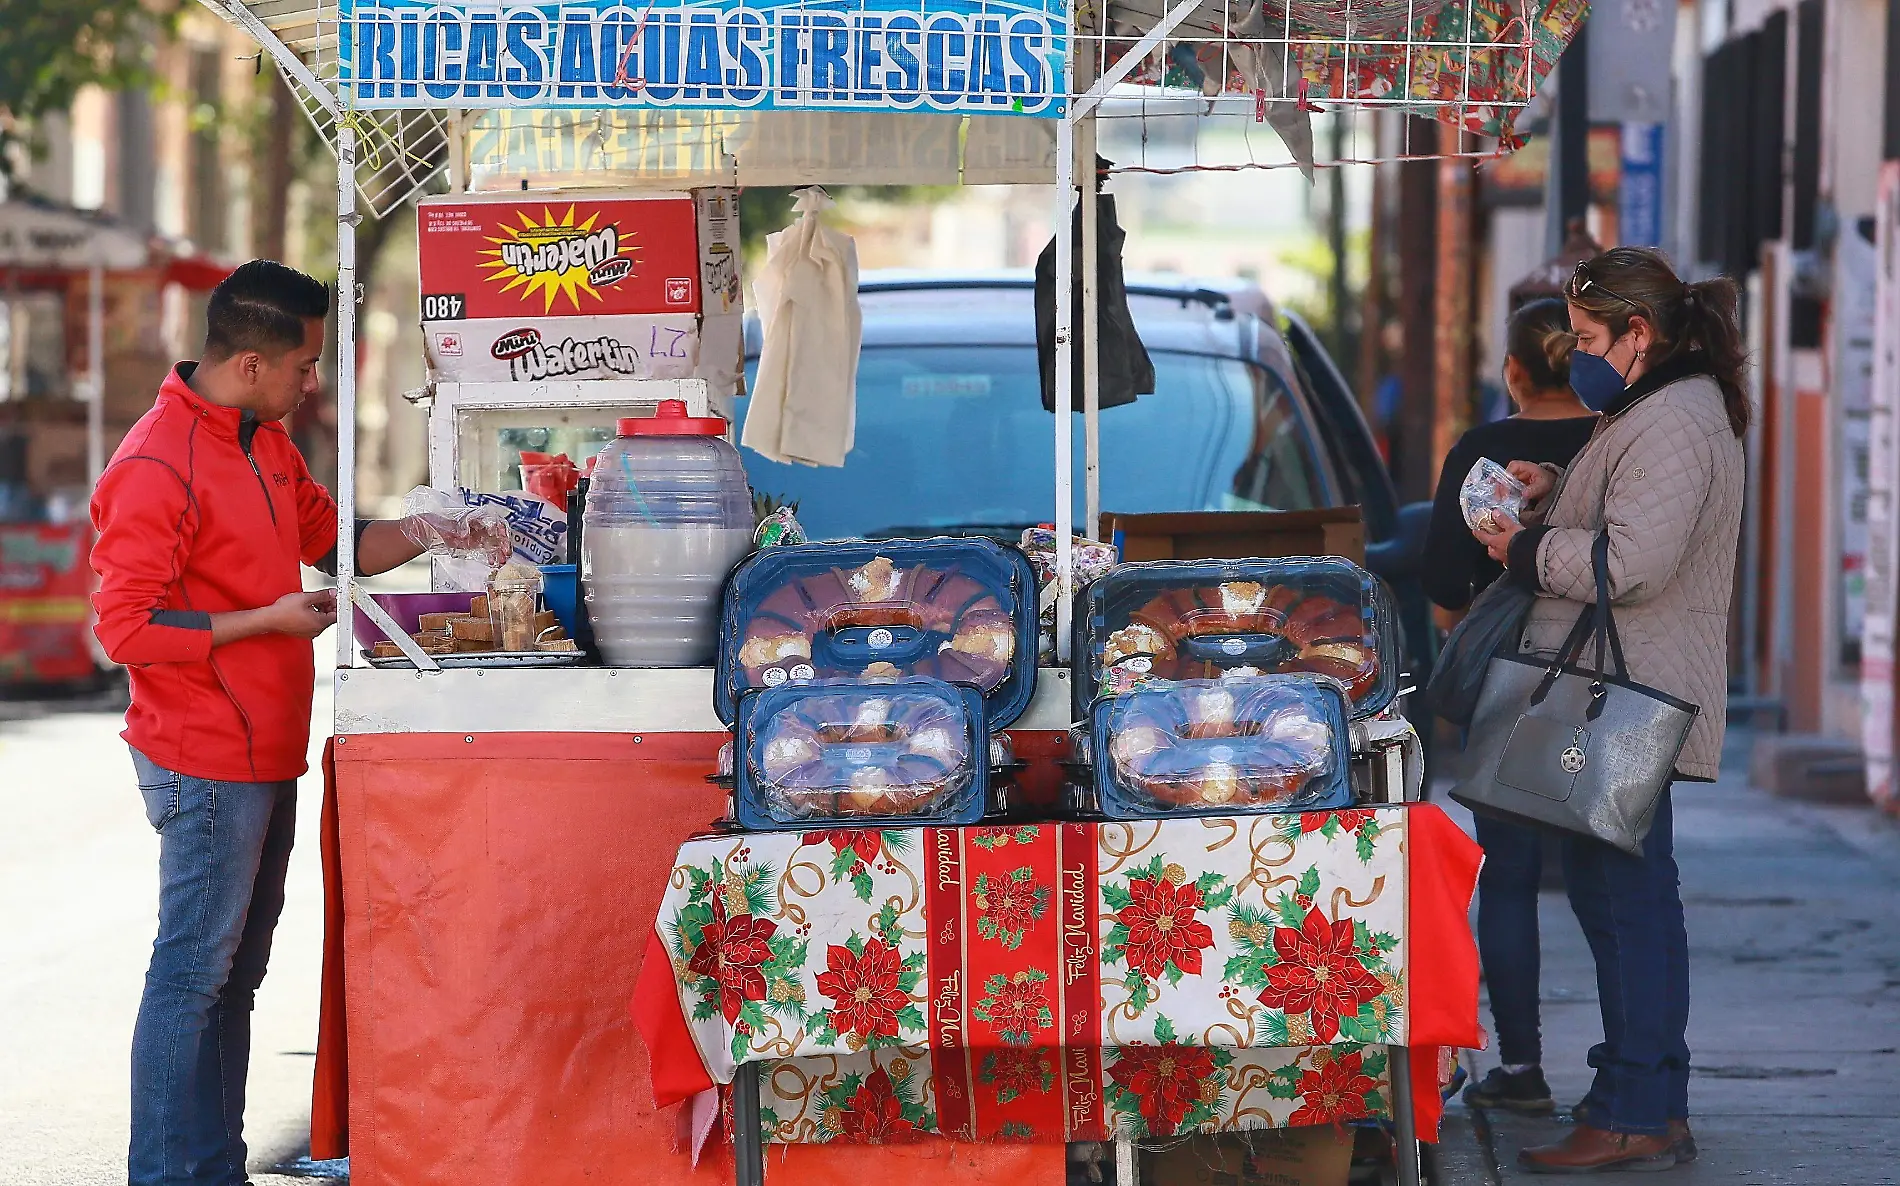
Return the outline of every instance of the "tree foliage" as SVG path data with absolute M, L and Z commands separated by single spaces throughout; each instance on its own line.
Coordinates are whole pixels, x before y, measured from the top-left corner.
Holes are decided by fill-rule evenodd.
M 117 90 L 151 83 L 154 46 L 178 18 L 177 0 L 0 0 L 0 170 L 10 170 L 15 146 L 35 147 L 34 126 L 41 116 L 69 109 L 79 89 L 91 83 Z

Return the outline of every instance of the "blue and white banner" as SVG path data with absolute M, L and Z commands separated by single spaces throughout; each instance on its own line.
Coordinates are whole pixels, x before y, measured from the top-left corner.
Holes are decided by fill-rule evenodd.
M 409 0 L 340 0 L 340 90 L 345 103 L 359 108 L 627 107 L 690 109 L 897 111 L 1054 117 L 1062 113 L 1068 26 L 1065 0 L 943 0 L 924 6 L 913 0 L 860 0 L 856 5 L 748 0 L 581 0 L 571 3 L 482 6 Z

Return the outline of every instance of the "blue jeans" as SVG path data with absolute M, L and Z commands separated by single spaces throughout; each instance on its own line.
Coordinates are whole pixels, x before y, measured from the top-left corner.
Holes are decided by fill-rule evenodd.
M 1688 950 L 1677 866 L 1673 856 L 1673 830 L 1670 791 L 1664 790 L 1641 858 L 1592 840 L 1565 838 L 1565 871 L 1571 903 L 1594 954 L 1605 1041 L 1592 1048 L 1587 1059 L 1597 1075 L 1581 1106 L 1582 1118 L 1591 1125 L 1622 1133 L 1652 1135 L 1665 1133 L 1668 1121 L 1687 1119 L 1690 1055 L 1686 1041 L 1689 1001 Z
M 160 835 L 158 930 L 133 1038 L 131 1074 L 131 1135 L 127 1169 L 131 1186 L 242 1186 L 247 1155 L 242 1130 L 254 995 L 264 975 L 272 936 L 284 903 L 287 870 L 295 828 L 296 782 L 242 783 L 204 780 L 167 771 L 134 750 L 132 756 L 148 820 Z
M 1477 814 L 1476 835 L 1485 857 L 1479 880 L 1477 941 L 1502 1064 L 1541 1064 L 1540 1010 L 1540 945 L 1538 907 L 1543 859 L 1543 834 L 1531 828 Z

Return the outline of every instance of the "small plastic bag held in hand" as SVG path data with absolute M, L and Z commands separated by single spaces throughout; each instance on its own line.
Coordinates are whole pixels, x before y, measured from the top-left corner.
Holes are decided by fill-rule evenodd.
M 509 562 L 513 551 L 505 510 L 493 505 L 467 506 L 453 493 L 419 485 L 404 497 L 399 525 L 406 538 L 432 555 L 445 558 L 480 560 L 492 572 Z
M 1460 488 L 1460 505 L 1467 525 L 1475 530 L 1497 531 L 1503 527 L 1503 520 L 1520 521 L 1525 502 L 1526 487 L 1508 473 L 1504 467 L 1489 459 L 1481 457 L 1473 466 Z

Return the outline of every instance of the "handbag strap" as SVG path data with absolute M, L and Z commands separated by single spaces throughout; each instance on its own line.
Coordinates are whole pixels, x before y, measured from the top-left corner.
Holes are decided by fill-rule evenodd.
M 1583 607 L 1564 642 L 1551 661 L 1531 698 L 1533 706 L 1543 701 L 1566 665 L 1576 662 L 1585 641 L 1594 633 L 1596 643 L 1592 669 L 1592 703 L 1588 716 L 1593 720 L 1600 714 L 1606 692 L 1604 682 L 1606 657 L 1610 661 L 1613 678 L 1627 679 L 1627 668 L 1619 634 L 1615 625 L 1609 590 L 1608 569 L 1609 534 L 1606 528 L 1593 542 L 1592 565 L 1596 589 L 1595 602 Z

